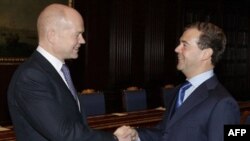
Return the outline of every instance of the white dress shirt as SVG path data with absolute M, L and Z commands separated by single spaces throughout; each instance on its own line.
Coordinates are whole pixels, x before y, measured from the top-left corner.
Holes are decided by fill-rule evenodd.
M 62 66 L 65 62 L 62 62 L 58 59 L 42 48 L 43 47 L 38 46 L 36 50 L 40 53 L 49 61 L 59 74 L 64 81 L 67 86 L 68 86 L 68 85 L 61 70 Z

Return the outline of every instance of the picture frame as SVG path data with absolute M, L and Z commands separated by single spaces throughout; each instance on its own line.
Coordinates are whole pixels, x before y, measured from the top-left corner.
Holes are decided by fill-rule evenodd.
M 42 10 L 44 8 L 48 5 L 54 3 L 59 3 L 68 5 L 73 7 L 74 3 L 74 0 L 34 0 L 24 0 L 26 1 L 20 0 L 1 0 L 0 3 L 0 60 L 0 65 L 8 65 L 19 64 L 27 59 L 32 53 L 38 45 L 38 41 L 36 25 L 38 15 Z

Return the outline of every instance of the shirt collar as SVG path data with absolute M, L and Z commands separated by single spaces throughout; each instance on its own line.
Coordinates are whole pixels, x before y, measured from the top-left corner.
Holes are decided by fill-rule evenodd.
M 192 85 L 193 86 L 196 88 L 200 85 L 205 81 L 210 78 L 214 75 L 214 72 L 212 68 L 211 70 L 209 70 L 194 77 L 188 80 Z
M 53 66 L 59 73 L 62 67 L 62 65 L 66 62 L 63 62 L 58 59 L 54 56 L 52 55 L 40 46 L 38 46 L 36 50 L 44 56 Z

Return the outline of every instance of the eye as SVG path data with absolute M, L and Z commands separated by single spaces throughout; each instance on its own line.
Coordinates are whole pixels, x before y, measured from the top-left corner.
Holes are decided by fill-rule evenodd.
M 77 33 L 73 36 L 76 38 L 77 38 L 81 37 L 81 33 Z
M 187 42 L 185 41 L 183 42 L 182 43 L 184 48 L 186 48 L 190 46 L 191 45 Z

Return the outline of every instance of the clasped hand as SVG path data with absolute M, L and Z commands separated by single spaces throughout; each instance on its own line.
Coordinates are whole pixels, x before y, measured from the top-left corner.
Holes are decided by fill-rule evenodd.
M 137 141 L 138 139 L 138 135 L 137 131 L 133 128 L 129 126 L 122 126 L 118 128 L 117 128 L 115 132 L 114 133 L 115 137 L 116 135 L 119 140 L 120 141 Z

